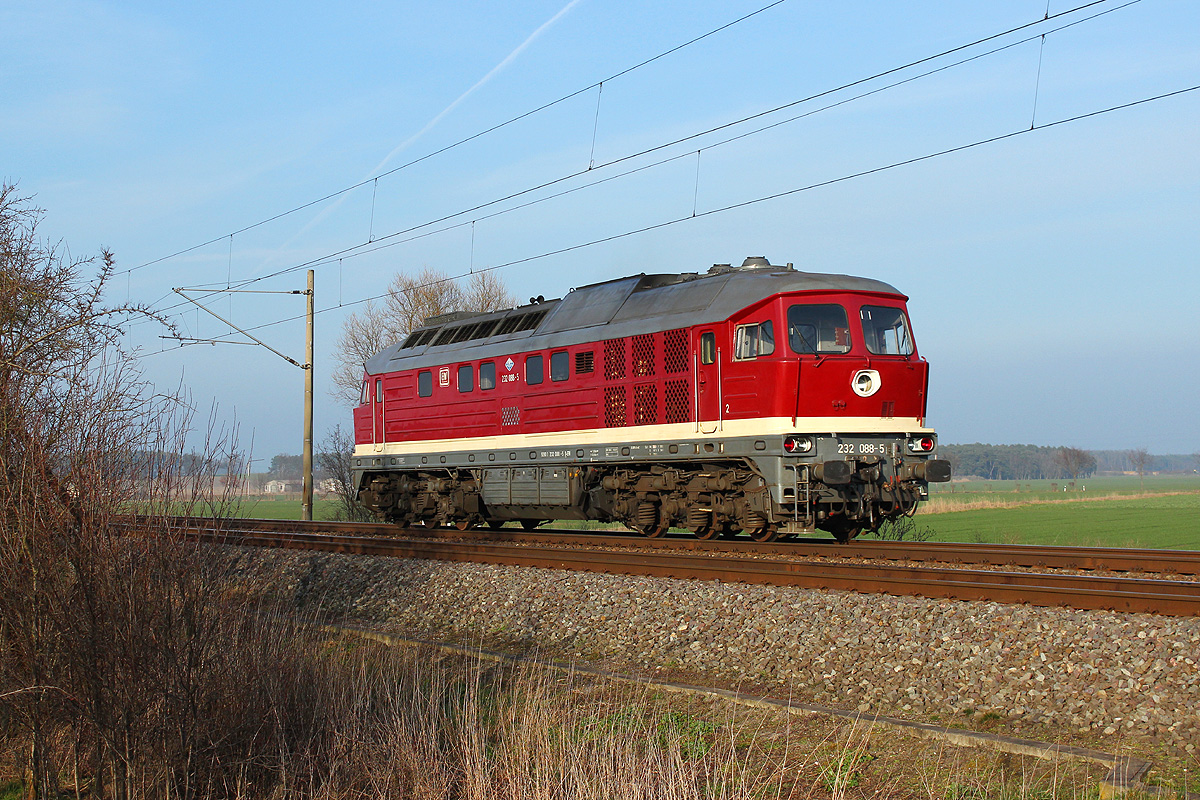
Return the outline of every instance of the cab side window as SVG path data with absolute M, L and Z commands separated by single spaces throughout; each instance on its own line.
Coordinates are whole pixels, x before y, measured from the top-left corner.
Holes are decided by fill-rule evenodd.
M 735 331 L 735 360 L 751 359 L 773 354 L 775 350 L 775 340 L 772 320 L 767 320 L 757 324 L 740 326 Z

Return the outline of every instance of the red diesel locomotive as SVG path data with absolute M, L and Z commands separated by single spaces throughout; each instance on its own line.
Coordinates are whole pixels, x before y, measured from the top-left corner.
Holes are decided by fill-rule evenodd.
M 360 501 L 386 518 L 402 524 L 473 526 L 518 521 L 528 528 L 556 518 L 619 521 L 648 536 L 659 536 L 674 525 L 703 538 L 744 533 L 759 541 L 822 528 L 842 541 L 914 510 L 932 481 L 950 480 L 949 462 L 936 459 L 936 436 L 925 423 L 929 365 L 917 355 L 902 294 L 886 283 L 858 277 L 807 273 L 749 257 L 742 266 L 716 265 L 705 273 L 643 274 L 574 289 L 563 298 L 487 314 L 458 313 L 436 318 L 367 362 L 361 402 L 354 412 L 354 477 Z

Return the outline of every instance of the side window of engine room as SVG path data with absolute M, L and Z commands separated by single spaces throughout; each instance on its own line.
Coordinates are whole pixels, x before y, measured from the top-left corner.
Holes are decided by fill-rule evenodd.
M 852 342 L 845 308 L 839 304 L 814 304 L 810 305 L 791 305 L 787 313 L 789 347 L 795 354 L 843 354 L 849 352 Z
M 551 354 L 550 365 L 551 381 L 566 381 L 569 377 L 569 370 L 570 360 L 568 351 L 559 351 Z
M 495 362 L 482 362 L 479 368 L 479 386 L 481 390 L 487 390 L 494 389 L 496 385 L 496 369 Z
M 459 393 L 464 393 L 471 392 L 474 387 L 474 372 L 473 365 L 469 364 L 465 364 L 458 367 L 457 376 L 457 385 Z
M 544 357 L 540 354 L 526 356 L 525 365 L 525 380 L 528 385 L 537 385 L 543 383 L 544 379 Z
M 769 319 L 758 324 L 741 326 L 736 329 L 734 346 L 735 358 L 739 360 L 751 359 L 772 354 L 775 350 L 773 323 Z
M 863 334 L 868 351 L 877 355 L 911 355 L 913 351 L 912 341 L 902 309 L 893 307 L 863 306 L 860 313 L 862 320 Z
M 418 393 L 419 397 L 429 397 L 432 395 L 433 381 L 431 371 L 428 370 L 419 372 L 417 377 Z

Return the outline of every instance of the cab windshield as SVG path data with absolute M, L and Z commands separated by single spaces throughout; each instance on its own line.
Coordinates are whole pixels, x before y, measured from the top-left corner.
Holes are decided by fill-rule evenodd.
M 913 354 L 913 345 L 903 310 L 895 307 L 863 306 L 860 312 L 865 343 L 869 352 L 878 355 L 898 355 L 907 356 Z
M 789 346 L 795 354 L 843 354 L 849 352 L 851 345 L 851 337 L 846 312 L 843 306 L 836 304 L 821 304 L 801 305 L 791 305 L 787 312 Z

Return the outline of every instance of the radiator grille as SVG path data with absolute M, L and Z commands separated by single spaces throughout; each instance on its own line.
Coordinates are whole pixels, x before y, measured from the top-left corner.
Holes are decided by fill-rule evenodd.
M 664 335 L 664 371 L 669 374 L 687 372 L 689 364 L 688 353 L 688 337 L 686 328 L 667 331 Z
M 634 424 L 639 425 L 654 424 L 658 423 L 658 411 L 657 384 L 650 383 L 634 385 Z

